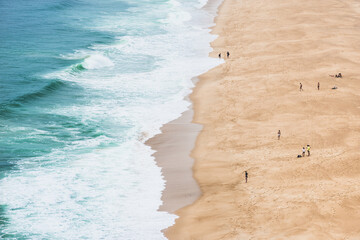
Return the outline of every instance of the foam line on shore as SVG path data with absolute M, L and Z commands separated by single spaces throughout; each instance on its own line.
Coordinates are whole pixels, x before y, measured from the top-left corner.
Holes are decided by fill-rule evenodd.
M 182 113 L 180 117 L 166 124 L 160 129 L 161 133 L 148 140 L 146 143 L 155 151 L 153 155 L 158 165 L 162 170 L 162 174 L 166 182 L 164 190 L 162 194 L 162 200 L 163 204 L 159 207 L 159 211 L 164 211 L 175 214 L 178 210 L 195 202 L 201 195 L 201 191 L 196 181 L 193 176 L 193 157 L 190 155 L 193 149 L 198 135 L 202 128 L 202 125 L 193 123 L 194 113 L 192 102 L 190 95 L 184 99 L 190 103 L 189 109 Z M 201 7 L 213 17 L 214 23 L 219 7 L 224 0 L 211 0 L 206 2 L 201 2 Z M 199 78 L 195 77 L 192 80 L 196 87 Z M 212 28 L 214 24 L 205 24 L 207 27 Z M 224 60 L 219 60 L 218 64 L 224 63 Z M 164 229 L 165 235 L 167 229 Z M 193 19 L 196 21 L 200 19 Z

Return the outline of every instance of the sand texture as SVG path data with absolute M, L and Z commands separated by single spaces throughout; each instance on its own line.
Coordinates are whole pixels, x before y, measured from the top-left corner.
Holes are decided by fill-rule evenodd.
M 215 57 L 221 52 L 230 51 L 231 56 L 225 63 L 201 76 L 192 96 L 195 112 L 194 121 L 204 126 L 198 137 L 192 154 L 195 158 L 194 175 L 203 193 L 195 203 L 176 212 L 180 217 L 175 225 L 166 231 L 166 235 L 170 240 L 253 239 L 317 239 L 360 239 L 360 2 L 352 0 L 343 1 L 337 0 L 225 0 L 220 8 L 213 33 L 220 37 L 212 43 L 214 51 L 210 56 Z M 307 144 L 311 144 L 311 157 L 295 158 Z M 333 78 L 328 75 L 342 72 L 343 79 Z M 249 183 L 244 182 L 244 170 L 249 172 Z M 279 128 L 282 132 L 281 139 L 276 139 Z M 301 81 L 304 91 L 298 91 Z M 330 89 L 336 84 L 337 90 Z M 320 81 L 320 90 L 316 89 Z

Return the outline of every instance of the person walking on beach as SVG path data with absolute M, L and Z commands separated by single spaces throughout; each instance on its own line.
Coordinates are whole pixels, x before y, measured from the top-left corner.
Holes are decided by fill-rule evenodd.
M 280 140 L 281 135 L 281 131 L 279 129 L 278 131 L 278 140 Z
M 247 184 L 248 178 L 248 174 L 246 170 L 245 173 L 245 180 Z
M 220 60 L 221 58 L 221 54 L 220 52 L 218 56 L 219 58 Z
M 318 82 L 317 87 L 318 91 L 320 88 L 320 83 Z
M 305 153 L 306 151 L 304 146 L 302 149 L 302 157 L 305 157 Z
M 307 151 L 309 157 L 310 155 L 310 149 L 311 151 L 310 145 L 307 145 Z
M 227 58 L 229 58 L 230 54 L 227 50 Z
M 300 85 L 300 91 L 303 91 L 303 87 L 301 82 Z

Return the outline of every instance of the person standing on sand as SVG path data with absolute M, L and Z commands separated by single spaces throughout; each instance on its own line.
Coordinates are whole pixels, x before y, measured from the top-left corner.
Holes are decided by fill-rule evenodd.
M 278 140 L 280 140 L 281 132 L 282 131 L 278 130 Z
M 303 87 L 301 82 L 300 85 L 300 91 L 303 91 Z
M 305 153 L 306 151 L 304 146 L 302 149 L 302 157 L 305 157 Z
M 245 173 L 245 180 L 247 184 L 248 178 L 248 174 L 246 170 Z
M 221 58 L 221 54 L 220 52 L 218 56 L 219 58 L 220 60 Z
M 320 83 L 318 82 L 317 87 L 318 91 L 320 88 Z
M 310 155 L 310 149 L 311 149 L 309 144 L 308 146 L 307 144 L 307 152 L 309 157 Z
M 230 54 L 227 50 L 227 58 L 229 58 Z

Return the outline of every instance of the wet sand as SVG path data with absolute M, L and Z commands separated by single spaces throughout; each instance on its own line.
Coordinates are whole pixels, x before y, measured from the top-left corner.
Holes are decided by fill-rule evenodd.
M 162 170 L 162 174 L 166 182 L 165 189 L 162 194 L 162 199 L 163 203 L 158 210 L 172 213 L 181 208 L 194 202 L 200 195 L 200 190 L 196 182 L 193 177 L 193 173 L 192 169 L 193 165 L 193 159 L 189 156 L 194 146 L 196 138 L 202 127 L 197 124 L 191 123 L 193 116 L 193 110 L 191 105 L 189 110 L 183 113 L 181 117 L 171 122 L 164 125 L 161 129 L 162 133 L 157 135 L 146 142 L 146 144 L 150 146 L 156 151 L 153 156 L 155 157 L 157 164 Z
M 191 97 L 194 104 L 194 122 L 204 125 L 198 137 L 192 155 L 195 159 L 194 176 L 202 191 L 201 197 L 191 205 L 174 212 L 180 216 L 173 227 L 164 232 L 169 239 L 277 239 L 360 239 L 360 79 L 360 49 L 360 4 L 353 0 L 345 1 L 333 0 L 323 1 L 307 0 L 301 1 L 225 0 L 220 9 L 213 32 L 220 37 L 212 43 L 214 51 L 210 56 L 214 57 L 229 50 L 232 56 L 225 63 L 202 75 Z M 305 144 L 311 144 L 311 157 L 297 158 Z M 328 76 L 339 72 L 343 74 L 342 80 Z M 244 171 L 249 171 L 249 183 L 244 182 Z M 277 132 L 280 128 L 282 132 L 281 140 L 277 140 Z M 298 91 L 301 81 L 304 91 Z M 336 84 L 337 90 L 330 89 Z M 320 91 L 316 86 L 320 81 Z

